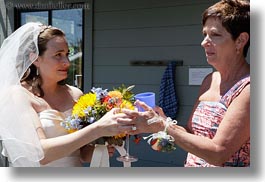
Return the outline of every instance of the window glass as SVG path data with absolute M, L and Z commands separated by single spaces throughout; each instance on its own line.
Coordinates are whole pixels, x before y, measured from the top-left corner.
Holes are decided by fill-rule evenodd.
M 41 11 L 37 12 L 22 12 L 21 15 L 21 25 L 22 25 L 28 22 L 40 22 L 44 24 L 48 24 L 48 11 Z

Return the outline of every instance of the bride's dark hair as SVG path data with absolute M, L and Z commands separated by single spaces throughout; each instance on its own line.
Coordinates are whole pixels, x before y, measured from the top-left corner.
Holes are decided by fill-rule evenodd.
M 35 65 L 33 64 L 32 64 L 22 78 L 21 81 L 25 81 L 30 88 L 29 88 L 33 94 L 39 96 L 39 97 L 43 97 L 44 95 L 44 93 L 41 87 L 42 83 L 42 79 L 40 75 L 39 76 L 38 71 Z M 47 42 L 55 37 L 60 36 L 65 36 L 64 32 L 61 30 L 57 28 L 49 26 L 45 26 L 41 32 L 40 30 L 40 33 L 38 37 L 38 44 L 39 56 L 42 56 L 47 49 Z M 60 84 L 64 84 L 64 80 L 63 80 L 58 83 Z

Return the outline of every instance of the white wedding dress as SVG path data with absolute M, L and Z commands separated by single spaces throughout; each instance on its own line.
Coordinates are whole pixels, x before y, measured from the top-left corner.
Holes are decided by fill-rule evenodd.
M 69 110 L 65 112 L 60 112 L 56 110 L 50 109 L 43 111 L 39 113 L 40 120 L 43 128 L 45 132 L 47 138 L 50 138 L 64 135 L 68 134 L 65 128 L 63 128 L 60 124 L 60 122 L 64 120 L 67 116 L 71 115 L 71 110 Z M 80 167 L 82 166 L 80 160 L 80 152 L 81 151 L 77 150 L 69 156 L 56 160 L 46 165 L 41 165 L 41 167 Z
M 69 110 L 63 113 L 56 110 L 50 109 L 43 111 L 39 113 L 39 117 L 47 138 L 51 138 L 60 136 L 68 134 L 66 130 L 60 124 L 60 122 L 64 120 L 65 118 L 71 114 L 71 110 Z M 66 157 L 53 161 L 48 164 L 44 165 L 39 165 L 42 167 L 82 167 L 82 165 L 80 161 L 80 151 L 78 150 Z M 8 155 L 4 147 L 2 152 L 4 156 L 8 156 Z M 12 167 L 12 163 L 9 163 L 9 166 Z
M 40 111 L 42 112 L 38 113 L 42 127 L 45 132 L 47 138 L 51 138 L 61 136 L 68 134 L 67 130 L 59 124 L 63 121 L 64 119 L 70 115 L 72 110 L 71 109 L 65 112 L 60 112 L 56 110 L 52 109 L 47 109 L 49 110 Z M 78 150 L 66 157 L 53 161 L 45 165 L 40 165 L 40 167 L 82 167 L 82 163 L 80 161 L 80 151 Z M 92 159 L 90 167 L 109 167 L 109 158 L 107 148 L 105 145 L 96 145 L 96 147 L 92 157 Z M 123 146 L 115 146 L 116 150 L 121 154 L 119 155 L 125 155 L 126 152 Z M 128 162 L 124 162 L 124 167 L 130 167 L 132 163 Z M 4 148 L 3 151 L 4 156 L 8 156 Z M 12 167 L 12 163 L 9 163 L 9 166 Z
M 39 113 L 39 117 L 47 138 L 50 138 L 64 135 L 68 134 L 65 128 L 63 128 L 60 124 L 65 118 L 71 115 L 71 109 L 63 113 L 53 109 L 49 109 L 43 111 Z M 78 150 L 70 155 L 70 156 L 65 157 L 52 162 L 46 165 L 41 165 L 41 167 L 82 167 L 82 165 L 80 161 L 80 151 Z M 107 147 L 104 145 L 96 145 L 96 147 L 93 154 L 91 163 L 90 167 L 109 167 L 109 157 Z M 116 150 L 121 154 L 119 155 L 125 155 L 126 152 L 124 148 L 119 146 L 115 146 Z M 132 163 L 128 162 L 124 162 L 124 166 L 126 167 L 130 167 Z

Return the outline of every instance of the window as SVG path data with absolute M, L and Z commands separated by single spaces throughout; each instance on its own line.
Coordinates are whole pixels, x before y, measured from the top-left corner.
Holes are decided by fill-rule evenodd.
M 83 31 L 83 8 L 73 8 L 65 9 L 66 6 L 64 6 L 64 9 L 52 9 L 44 10 L 46 9 L 39 10 L 29 9 L 25 10 L 21 9 L 17 9 L 18 21 L 17 23 L 18 27 L 28 22 L 40 22 L 47 25 L 51 25 L 61 29 L 65 32 L 69 47 L 70 52 L 69 59 L 71 63 L 71 66 L 69 70 L 67 82 L 69 84 L 77 87 L 83 90 Z

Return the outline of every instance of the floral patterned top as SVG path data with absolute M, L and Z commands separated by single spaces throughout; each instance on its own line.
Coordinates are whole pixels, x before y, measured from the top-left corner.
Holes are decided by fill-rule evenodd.
M 219 102 L 201 101 L 195 111 L 192 120 L 192 129 L 195 135 L 205 136 L 211 139 L 214 137 L 221 122 L 226 112 L 228 107 L 232 103 L 233 99 L 237 97 L 245 87 L 246 85 L 250 84 L 250 76 L 248 75 L 239 81 L 221 98 Z M 223 164 L 223 167 L 229 167 L 227 166 L 236 167 L 241 167 L 250 166 L 250 139 L 243 145 L 242 145 L 240 149 L 230 157 L 230 159 Z M 208 163 L 204 160 L 190 153 L 188 153 L 185 165 L 185 167 L 217 167 Z

